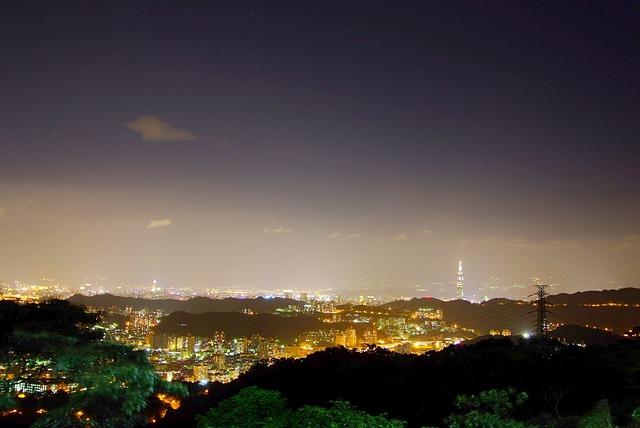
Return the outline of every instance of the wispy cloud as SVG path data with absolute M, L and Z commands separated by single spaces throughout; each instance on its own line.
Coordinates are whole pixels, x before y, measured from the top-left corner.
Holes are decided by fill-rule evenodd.
M 407 239 L 407 234 L 405 233 L 400 233 L 396 235 L 391 237 L 390 239 L 394 241 L 402 241 Z
M 533 248 L 540 244 L 538 244 L 521 237 L 517 237 L 517 238 L 512 239 L 507 242 L 507 245 L 514 248 Z M 553 240 L 553 245 L 560 245 L 555 241 L 557 240 Z
M 158 219 L 150 221 L 146 227 L 147 228 L 157 228 L 170 226 L 173 224 L 171 219 L 167 218 L 163 219 Z
M 327 235 L 327 238 L 332 239 L 358 239 L 362 237 L 362 235 L 358 233 L 348 233 L 343 234 L 338 232 L 334 232 Z
M 277 227 L 275 227 L 267 226 L 263 228 L 263 232 L 268 233 L 289 233 L 293 232 L 293 229 L 284 227 L 283 226 Z
M 197 136 L 193 133 L 187 130 L 174 127 L 156 116 L 141 116 L 133 121 L 126 123 L 125 127 L 139 134 L 142 139 L 150 141 L 192 141 L 197 140 Z
M 427 235 L 429 235 L 433 233 L 434 232 L 430 229 L 422 229 L 420 232 L 420 234 Z

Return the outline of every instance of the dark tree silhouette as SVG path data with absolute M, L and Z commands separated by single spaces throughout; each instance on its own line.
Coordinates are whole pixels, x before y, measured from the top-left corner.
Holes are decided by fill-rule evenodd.
M 527 394 L 529 398 L 517 415 L 518 420 L 525 421 L 546 413 L 548 421 L 559 417 L 551 414 L 556 407 L 561 417 L 584 414 L 599 400 L 606 398 L 611 404 L 612 415 L 618 425 L 629 426 L 633 410 L 640 406 L 640 342 L 629 341 L 607 346 L 582 347 L 565 345 L 552 340 L 523 340 L 515 343 L 509 339 L 490 339 L 471 345 L 453 346 L 439 352 L 432 352 L 422 355 L 398 354 L 380 349 L 363 352 L 350 351 L 342 348 L 331 348 L 299 360 L 285 359 L 270 365 L 259 364 L 230 384 L 216 384 L 207 396 L 192 397 L 184 401 L 180 410 L 167 414 L 166 425 L 188 426 L 194 424 L 194 415 L 203 413 L 245 387 L 255 386 L 280 392 L 292 408 L 308 405 L 328 406 L 331 401 L 344 400 L 371 414 L 386 413 L 392 418 L 407 421 L 410 427 L 441 426 L 446 417 L 456 412 L 454 404 L 458 395 L 478 394 L 482 391 L 512 388 Z M 563 385 L 570 385 L 565 392 Z
M 0 363 L 18 376 L 17 381 L 25 379 L 35 383 L 52 375 L 73 388 L 74 392 L 61 401 L 57 399 L 44 415 L 25 414 L 22 420 L 23 425 L 35 420 L 34 427 L 66 427 L 81 426 L 104 427 L 125 427 L 134 426 L 144 421 L 142 412 L 155 392 L 164 391 L 183 395 L 187 392 L 182 385 L 163 382 L 154 372 L 144 353 L 125 346 L 100 340 L 102 334 L 94 328 L 98 320 L 98 314 L 87 313 L 81 308 L 64 301 L 55 300 L 39 304 L 22 304 L 0 301 Z M 0 405 L 5 408 L 13 407 L 17 402 L 10 393 L 13 380 L 4 380 L 2 387 L 5 392 Z

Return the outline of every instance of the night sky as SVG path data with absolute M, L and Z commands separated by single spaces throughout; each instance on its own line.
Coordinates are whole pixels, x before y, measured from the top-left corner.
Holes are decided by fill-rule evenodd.
M 76 284 L 102 277 L 110 284 L 158 282 L 167 286 L 219 286 L 232 284 L 269 288 L 408 286 L 455 279 L 458 258 L 464 260 L 469 293 L 494 275 L 506 285 L 542 276 L 568 290 L 640 285 L 640 3 L 633 1 L 270 1 L 21 1 L 0 3 L 0 280 L 35 280 L 45 277 Z

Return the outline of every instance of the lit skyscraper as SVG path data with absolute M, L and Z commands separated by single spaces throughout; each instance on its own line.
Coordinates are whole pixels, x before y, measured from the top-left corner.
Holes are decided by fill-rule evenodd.
M 464 278 L 462 262 L 461 259 L 459 262 L 457 275 L 456 288 L 456 298 L 460 300 L 463 299 L 464 295 L 463 289 L 464 287 Z

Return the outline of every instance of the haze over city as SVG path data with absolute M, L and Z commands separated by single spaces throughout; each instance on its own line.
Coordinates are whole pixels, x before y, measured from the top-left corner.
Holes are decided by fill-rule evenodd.
M 596 2 L 548 2 L 552 12 L 511 2 L 421 3 L 398 5 L 382 2 L 283 2 L 181 3 L 169 1 L 139 2 L 12 2 L 3 5 L 0 29 L 0 152 L 0 281 L 37 281 L 48 277 L 72 286 L 97 281 L 108 286 L 157 282 L 165 286 L 213 287 L 234 285 L 267 289 L 399 289 L 455 281 L 458 259 L 465 262 L 465 286 L 474 294 L 493 276 L 505 286 L 530 283 L 532 276 L 557 284 L 556 292 L 640 285 L 640 189 L 638 106 L 640 69 L 638 11 L 625 1 L 605 7 Z

